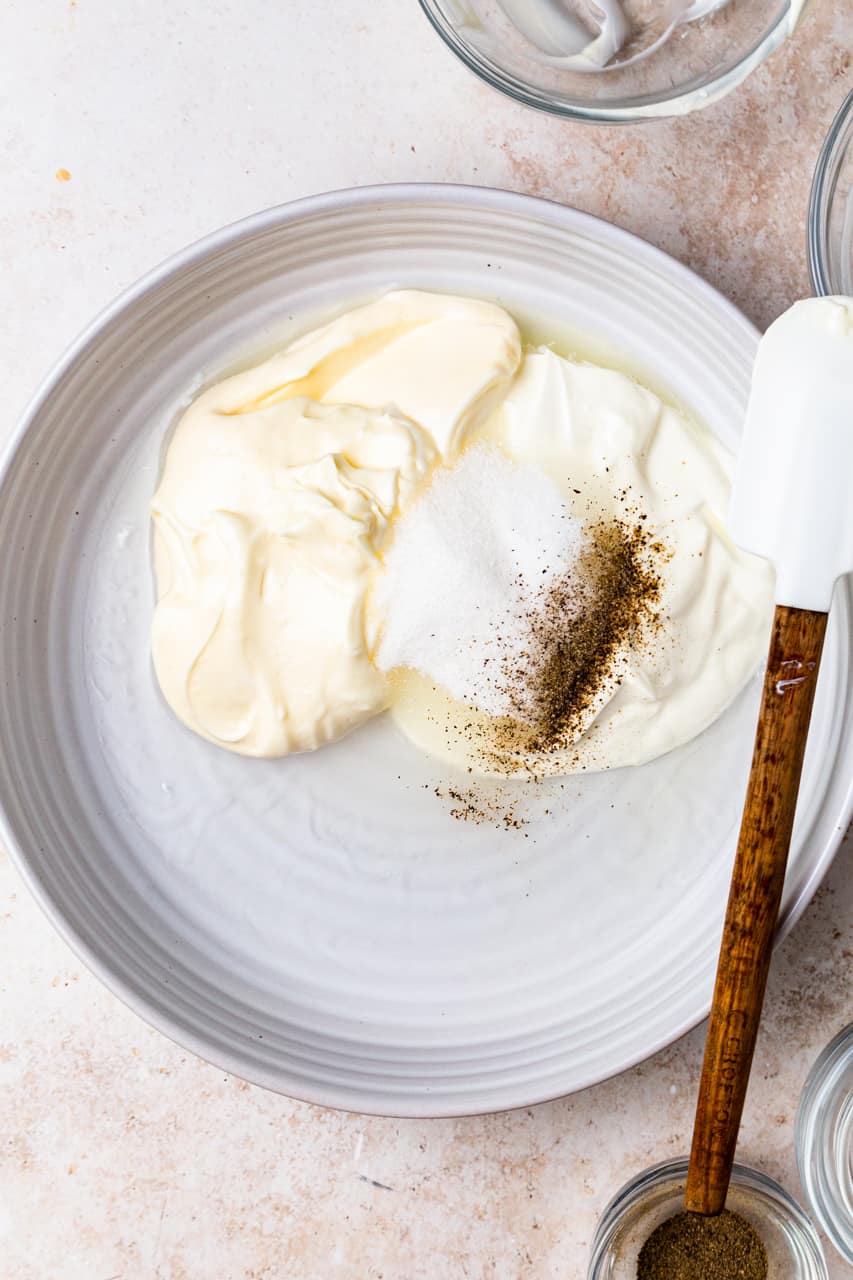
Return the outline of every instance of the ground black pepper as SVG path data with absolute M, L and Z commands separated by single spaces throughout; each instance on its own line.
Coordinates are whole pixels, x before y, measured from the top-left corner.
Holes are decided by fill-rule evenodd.
M 582 727 L 584 715 L 609 677 L 614 677 L 613 664 L 619 650 L 654 618 L 654 606 L 659 598 L 661 582 L 648 561 L 651 539 L 639 522 L 633 527 L 616 521 L 599 523 L 592 531 L 589 550 L 581 566 L 590 583 L 589 600 L 576 617 L 571 608 L 577 596 L 577 578 L 558 580 L 549 590 L 540 611 L 532 613 L 528 676 L 534 711 L 534 729 L 529 747 L 535 753 L 547 752 L 571 740 Z
M 507 610 L 506 641 L 497 629 L 497 655 L 483 656 L 483 679 L 510 713 L 496 718 L 471 708 L 469 720 L 440 719 L 451 755 L 461 738 L 467 741 L 469 757 L 494 776 L 523 776 L 534 783 L 553 772 L 553 757 L 565 758 L 567 767 L 582 767 L 587 731 L 599 708 L 618 690 L 639 650 L 650 643 L 665 643 L 665 618 L 661 603 L 664 585 L 664 567 L 672 555 L 650 526 L 648 516 L 634 503 L 628 487 L 615 495 L 621 513 L 603 518 L 598 511 L 587 525 L 586 547 L 563 575 L 551 573 L 549 548 L 543 548 L 542 586 L 530 589 L 529 580 L 519 573 L 518 584 L 524 603 L 521 619 L 526 640 L 519 647 L 518 604 Z M 446 786 L 434 789 L 456 819 L 519 831 L 527 825 L 517 794 L 503 796 L 482 784 L 463 788 Z
M 768 1261 L 765 1247 L 754 1228 L 738 1214 L 725 1210 L 721 1214 L 711 1217 L 685 1212 L 680 1212 L 657 1227 L 642 1247 L 638 1259 L 637 1280 L 767 1280 Z
M 498 772 L 524 766 L 532 775 L 550 754 L 568 749 L 577 740 L 605 696 L 615 691 L 627 671 L 631 650 L 652 636 L 660 621 L 658 610 L 662 588 L 661 566 L 667 558 L 667 550 L 653 535 L 642 512 L 630 518 L 601 520 L 590 529 L 588 549 L 567 576 L 552 579 L 528 602 L 526 614 L 527 642 L 523 650 L 511 649 L 489 676 L 512 710 L 510 715 L 490 723 L 484 739 L 482 723 L 475 721 L 463 727 L 471 739 L 478 737 L 477 747 L 482 759 Z
M 483 788 L 451 786 L 440 787 L 436 786 L 433 791 L 437 798 L 451 802 L 450 815 L 456 819 L 477 824 L 488 823 L 507 830 L 519 831 L 528 824 L 528 819 L 518 813 L 518 797 L 511 797 L 499 790 L 489 794 Z

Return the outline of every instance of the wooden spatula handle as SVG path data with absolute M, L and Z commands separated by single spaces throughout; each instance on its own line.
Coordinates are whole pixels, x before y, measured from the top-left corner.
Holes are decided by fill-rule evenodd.
M 695 1121 L 685 1197 L 686 1209 L 703 1214 L 718 1214 L 724 1207 L 772 952 L 773 939 L 781 898 L 801 771 L 828 614 L 776 606 L 758 725 L 718 964 Z

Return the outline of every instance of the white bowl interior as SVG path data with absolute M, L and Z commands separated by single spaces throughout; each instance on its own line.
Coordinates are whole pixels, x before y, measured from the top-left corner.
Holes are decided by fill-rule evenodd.
M 584 215 L 523 197 L 457 188 L 389 188 L 324 197 L 260 215 L 193 248 L 132 290 L 85 334 L 37 398 L 9 456 L 0 487 L 0 725 L 0 789 L 8 836 L 39 899 L 78 951 L 133 1007 L 185 1045 L 251 1080 L 317 1102 L 391 1114 L 463 1113 L 526 1104 L 584 1086 L 639 1060 L 695 1023 L 707 1009 L 754 724 L 757 682 L 699 740 L 640 770 L 547 781 L 520 802 L 530 821 L 520 832 L 458 822 L 434 794 L 449 772 L 412 748 L 385 716 L 319 754 L 282 761 L 250 761 L 220 751 L 181 728 L 154 686 L 147 645 L 153 596 L 147 508 L 169 424 L 193 390 L 324 313 L 397 284 L 484 295 L 544 324 L 587 332 L 672 391 L 731 446 L 736 443 L 757 336 L 746 321 L 706 285 L 649 246 Z M 818 694 L 784 910 L 789 921 L 801 910 L 833 852 L 850 799 L 848 599 L 839 593 Z

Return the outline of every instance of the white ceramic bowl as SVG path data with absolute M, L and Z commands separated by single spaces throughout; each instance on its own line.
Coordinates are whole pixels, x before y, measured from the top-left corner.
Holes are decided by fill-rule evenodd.
M 323 1104 L 391 1114 L 458 1114 L 523 1105 L 586 1086 L 643 1058 L 694 1025 L 707 1010 L 753 728 L 754 686 L 699 740 L 644 769 L 543 784 L 522 832 L 458 823 L 433 793 L 447 773 L 411 747 L 385 718 L 315 755 L 268 763 L 237 758 L 193 737 L 172 718 L 155 689 L 146 643 L 153 598 L 147 509 L 167 428 L 192 390 L 323 314 L 396 284 L 485 295 L 544 323 L 584 330 L 647 370 L 734 446 L 743 412 L 757 334 L 737 311 L 691 273 L 638 239 L 570 209 L 504 192 L 415 185 L 330 194 L 259 214 L 186 250 L 128 291 L 75 343 L 39 391 L 6 454 L 0 475 L 0 786 L 5 834 L 29 886 L 78 954 L 143 1017 L 207 1059 L 260 1084 Z M 828 637 L 784 906 L 783 929 L 797 917 L 827 866 L 850 813 L 851 741 L 848 596 L 841 592 Z

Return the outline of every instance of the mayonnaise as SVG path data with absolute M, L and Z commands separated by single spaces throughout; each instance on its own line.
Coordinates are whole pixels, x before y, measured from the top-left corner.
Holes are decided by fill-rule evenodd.
M 350 312 L 299 339 L 266 363 L 212 386 L 195 401 L 177 425 L 152 507 L 158 597 L 151 638 L 154 667 L 164 696 L 178 717 L 196 733 L 230 750 L 253 756 L 273 756 L 317 747 L 346 733 L 386 706 L 386 680 L 371 663 L 363 602 L 390 522 L 424 482 L 439 452 L 451 454 L 506 392 L 521 355 L 517 326 L 505 312 L 489 303 L 410 291 L 394 293 Z
M 500 402 L 521 360 L 521 339 L 515 322 L 501 307 L 479 300 L 411 290 L 390 292 L 374 302 L 353 309 L 300 338 L 260 366 L 228 380 L 217 391 L 222 413 L 246 413 L 300 395 L 324 404 L 349 404 L 372 408 L 391 405 L 428 432 L 441 455 L 452 455 Z

